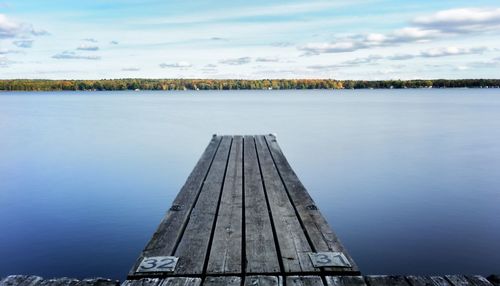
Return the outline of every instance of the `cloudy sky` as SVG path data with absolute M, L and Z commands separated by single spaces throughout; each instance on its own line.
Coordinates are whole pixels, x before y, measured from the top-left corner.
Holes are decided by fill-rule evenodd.
M 500 78 L 500 1 L 425 0 L 417 1 L 373 0 L 283 1 L 195 0 L 191 1 L 149 0 L 0 0 L 0 78 L 90 79 L 136 77 L 161 78 L 321 78 L 352 79 L 472 78 Z

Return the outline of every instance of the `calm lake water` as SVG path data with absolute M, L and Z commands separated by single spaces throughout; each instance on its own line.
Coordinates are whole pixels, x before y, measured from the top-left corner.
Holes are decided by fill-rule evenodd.
M 500 272 L 500 89 L 444 89 L 437 90 L 285 91 L 256 91 L 114 92 L 0 93 L 0 276 L 11 274 L 35 274 L 47 277 L 66 276 L 81 278 L 95 276 L 123 279 L 155 229 L 209 141 L 212 134 L 258 134 L 277 133 L 278 141 L 295 170 L 361 269 L 364 274 L 441 274 L 458 273 L 491 274 Z

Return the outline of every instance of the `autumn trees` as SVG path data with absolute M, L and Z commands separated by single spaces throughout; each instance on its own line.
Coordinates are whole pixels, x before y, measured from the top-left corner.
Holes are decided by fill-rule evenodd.
M 91 90 L 103 91 L 110 90 L 134 90 L 138 89 L 145 90 L 243 90 L 266 89 L 344 89 L 381 88 L 449 88 L 468 87 L 472 88 L 491 87 L 500 87 L 500 80 L 496 79 L 469 79 L 449 80 L 445 79 L 427 80 L 394 80 L 374 81 L 352 80 L 317 79 L 272 79 L 252 80 L 230 79 L 217 80 L 212 79 L 105 79 L 103 80 L 0 80 L 0 90 L 7 91 L 53 91 L 76 90 L 84 91 Z

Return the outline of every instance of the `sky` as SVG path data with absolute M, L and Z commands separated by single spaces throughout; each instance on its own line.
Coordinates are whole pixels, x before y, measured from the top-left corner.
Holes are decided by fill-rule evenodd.
M 383 79 L 484 78 L 500 78 L 500 1 L 425 0 L 413 1 L 379 0 L 321 1 L 292 1 L 188 0 L 184 1 L 156 0 L 0 0 L 0 79 L 27 78 L 62 79 L 145 78 L 227 78 L 250 79 L 275 78 L 322 78 L 379 80 Z

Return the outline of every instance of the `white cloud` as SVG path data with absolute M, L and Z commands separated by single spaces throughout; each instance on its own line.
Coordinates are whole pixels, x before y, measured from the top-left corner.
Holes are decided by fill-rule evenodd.
M 85 38 L 81 40 L 84 41 L 93 43 L 97 43 L 98 41 L 94 38 Z
M 254 60 L 257 62 L 263 62 L 274 63 L 281 62 L 281 59 L 276 57 L 259 57 Z
M 310 43 L 297 48 L 307 56 L 321 54 L 324 53 L 336 53 L 351 52 L 359 50 L 377 47 L 396 46 L 407 43 L 413 43 L 426 42 L 447 36 L 457 35 L 467 33 L 481 33 L 493 31 L 497 32 L 500 31 L 500 8 L 493 9 L 479 8 L 465 8 L 461 9 L 444 10 L 428 16 L 420 17 L 415 18 L 412 22 L 412 26 L 397 29 L 385 34 L 376 33 L 366 34 L 358 34 L 348 37 L 337 39 L 332 42 L 326 43 Z
M 298 49 L 304 52 L 304 55 L 317 55 L 323 53 L 335 53 L 350 52 L 358 50 L 367 48 L 366 44 L 361 41 L 345 40 L 345 41 L 329 43 L 310 43 L 300 47 Z
M 13 21 L 9 19 L 4 15 L 0 13 L 0 38 L 6 38 L 15 37 L 20 33 L 21 33 L 23 29 L 22 25 Z
M 37 29 L 32 28 L 31 33 L 32 35 L 37 36 L 41 36 L 50 35 L 50 33 L 49 32 L 45 30 Z
M 454 47 L 446 47 L 444 48 L 435 48 L 421 51 L 416 54 L 395 54 L 397 55 L 387 57 L 387 59 L 394 60 L 404 60 L 416 58 L 433 58 L 453 56 L 482 54 L 490 49 L 483 47 L 464 48 Z
M 192 64 L 189 63 L 184 61 L 179 61 L 181 62 L 169 63 L 161 63 L 159 66 L 162 68 L 179 68 L 184 69 L 192 67 Z
M 13 44 L 18 47 L 23 48 L 31 48 L 33 46 L 33 42 L 35 42 L 32 40 L 17 40 L 19 41 L 14 41 Z
M 409 54 L 395 54 L 395 55 L 387 57 L 388 59 L 393 60 L 406 60 L 410 59 L 415 58 L 415 55 Z
M 428 16 L 417 17 L 413 22 L 417 26 L 436 29 L 442 32 L 455 33 L 483 32 L 493 30 L 500 28 L 500 8 L 462 8 L 458 9 L 453 9 L 441 11 Z
M 383 59 L 383 57 L 379 55 L 370 55 L 367 57 L 361 58 L 357 58 L 352 60 L 344 61 L 342 64 L 345 66 L 352 66 L 366 64 L 373 64 L 378 61 L 382 59 Z
M 424 57 L 440 57 L 453 56 L 460 55 L 477 54 L 481 54 L 489 49 L 485 48 L 487 47 L 465 48 L 452 47 L 449 47 L 445 48 L 431 49 L 424 51 L 423 51 L 417 56 Z
M 83 44 L 79 46 L 78 45 L 77 50 L 90 51 L 98 51 L 99 49 L 99 47 L 94 45 L 89 45 Z
M 217 65 L 213 64 L 208 64 L 204 66 L 201 70 L 205 73 L 213 74 L 218 72 L 217 67 Z
M 374 33 L 366 35 L 359 34 L 344 38 L 338 40 L 330 43 L 311 43 L 298 47 L 299 50 L 303 51 L 306 56 L 322 54 L 323 53 L 336 53 L 351 52 L 363 49 L 388 46 L 396 46 L 405 43 L 410 43 L 427 41 L 436 37 L 440 33 L 437 31 L 412 27 L 395 30 L 387 35 Z
M 368 55 L 370 56 L 360 58 L 356 58 L 352 60 L 350 60 L 344 61 L 338 64 L 334 64 L 324 65 L 321 64 L 317 65 L 313 65 L 307 66 L 307 69 L 312 70 L 335 70 L 343 68 L 355 67 L 359 66 L 368 65 L 374 65 L 378 64 L 378 61 L 384 59 L 384 57 L 377 55 Z
M 412 59 L 417 58 L 435 58 L 453 56 L 466 55 L 477 54 L 481 54 L 488 50 L 488 48 L 484 47 L 465 48 L 451 47 L 447 47 L 443 48 L 439 48 L 424 50 L 419 52 L 415 54 L 397 54 L 393 56 L 370 55 L 366 57 L 362 57 L 351 60 L 344 61 L 340 63 L 336 64 L 324 65 L 312 65 L 308 66 L 309 69 L 316 70 L 329 70 L 341 68 L 346 67 L 354 67 L 363 65 L 376 64 L 382 60 L 392 60 L 396 61 Z
M 345 67 L 340 64 L 334 64 L 330 65 L 313 65 L 307 66 L 307 69 L 312 70 L 334 70 L 343 67 Z
M 217 37 L 211 37 L 210 40 L 215 41 L 228 41 L 228 40 L 227 38 Z
M 499 57 L 484 61 L 482 61 L 472 62 L 467 65 L 468 68 L 500 68 L 500 57 Z
M 247 64 L 251 62 L 251 58 L 249 57 L 241 57 L 239 58 L 235 58 L 220 60 L 219 63 L 229 65 L 240 65 Z
M 435 38 L 441 34 L 438 30 L 429 29 L 425 29 L 417 27 L 407 27 L 400 29 L 396 30 L 385 39 L 387 40 L 381 41 L 384 43 L 397 44 L 409 42 L 416 42 L 429 40 Z
M 70 51 L 64 51 L 62 52 L 57 54 L 53 56 L 52 57 L 52 58 L 57 59 L 73 59 L 92 60 L 99 60 L 102 58 L 99 56 L 90 56 L 78 54 L 74 52 Z
M 294 45 L 294 44 L 290 42 L 283 41 L 281 42 L 274 42 L 270 44 L 271 46 L 276 47 L 289 47 Z
M 11 54 L 16 54 L 21 53 L 20 51 L 8 49 L 0 49 L 0 55 Z
M 127 68 L 123 68 L 122 71 L 128 71 L 132 72 L 136 71 L 140 71 L 140 68 L 136 67 L 129 67 Z
M 38 30 L 34 28 L 31 24 L 21 23 L 15 21 L 10 19 L 4 14 L 0 14 L 0 38 L 13 38 L 32 35 L 37 36 L 46 35 L 49 33 L 44 30 Z

